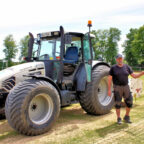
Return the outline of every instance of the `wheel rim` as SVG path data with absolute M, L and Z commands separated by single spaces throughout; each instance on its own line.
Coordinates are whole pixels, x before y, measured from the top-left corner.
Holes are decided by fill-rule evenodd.
M 98 93 L 99 103 L 100 101 L 101 105 L 106 106 L 112 101 L 112 97 L 114 96 L 111 96 L 111 97 L 107 95 L 108 89 L 108 77 L 103 77 L 105 78 L 102 78 L 99 84 L 98 89 Z
M 54 107 L 51 97 L 47 94 L 41 93 L 43 94 L 36 95 L 32 100 L 30 103 L 29 108 L 29 117 L 32 122 L 39 125 L 46 123 L 50 118 L 52 114 Z

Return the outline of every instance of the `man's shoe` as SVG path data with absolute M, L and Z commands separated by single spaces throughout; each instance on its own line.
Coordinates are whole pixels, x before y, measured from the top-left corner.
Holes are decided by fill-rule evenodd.
M 117 124 L 121 125 L 122 123 L 121 118 L 118 118 L 117 120 Z
M 132 123 L 130 119 L 130 116 L 125 116 L 124 119 L 125 122 L 128 123 Z

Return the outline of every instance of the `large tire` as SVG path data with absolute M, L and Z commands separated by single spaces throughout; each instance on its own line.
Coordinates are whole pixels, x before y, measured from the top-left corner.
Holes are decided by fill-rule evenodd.
M 85 93 L 79 95 L 79 100 L 82 107 L 87 113 L 95 115 L 99 115 L 109 113 L 112 107 L 113 107 L 114 102 L 113 93 L 111 97 L 110 98 L 107 94 L 108 89 L 108 85 L 107 76 L 108 78 L 110 68 L 104 65 L 102 65 L 95 67 L 92 71 L 92 82 L 87 84 Z
M 26 135 L 30 135 L 32 136 L 41 134 L 47 132 L 52 126 L 58 117 L 60 112 L 60 100 L 59 95 L 57 91 L 54 86 L 49 83 L 45 81 L 33 79 L 29 79 L 24 81 L 20 83 L 11 90 L 7 98 L 5 107 L 5 111 L 6 117 L 10 125 L 16 130 L 22 134 Z

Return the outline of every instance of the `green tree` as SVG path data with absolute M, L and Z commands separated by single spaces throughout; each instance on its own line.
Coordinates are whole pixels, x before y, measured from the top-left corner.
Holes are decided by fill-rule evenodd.
M 144 26 L 143 26 L 139 28 L 137 32 L 134 36 L 134 40 L 132 42 L 132 47 L 133 47 L 132 51 L 136 59 L 137 57 L 138 61 L 138 64 L 142 66 L 144 63 Z
M 134 46 L 135 48 L 134 44 L 135 45 L 133 42 L 135 38 L 135 36 L 138 32 L 138 29 L 135 29 L 131 28 L 129 32 L 126 36 L 127 40 L 126 39 L 123 45 L 122 45 L 124 48 L 123 54 L 125 55 L 125 59 L 129 65 L 134 66 L 138 65 L 138 56 L 136 56 L 137 54 L 136 55 L 134 48 L 135 50 Z
M 3 52 L 5 53 L 5 58 L 8 62 L 8 66 L 12 66 L 13 64 L 12 59 L 14 59 L 15 58 L 18 51 L 16 43 L 12 35 L 8 35 L 4 40 L 4 44 L 3 44 L 5 48 L 4 48 Z
M 20 61 L 24 56 L 25 58 L 28 54 L 28 47 L 29 35 L 26 36 L 20 40 Z
M 105 57 L 107 62 L 108 62 L 112 65 L 115 64 L 115 56 L 117 55 L 118 51 L 118 42 L 120 39 L 121 31 L 117 28 L 110 28 L 108 33 L 107 44 L 107 49 L 105 53 Z
M 3 64 L 2 60 L 0 60 L 0 70 L 2 70 Z
M 96 54 L 96 58 L 95 56 L 96 60 L 99 56 L 102 57 L 103 60 L 111 64 L 114 64 L 115 63 L 115 59 L 113 58 L 117 55 L 118 49 L 118 41 L 120 40 L 120 36 L 121 32 L 119 29 L 115 28 L 112 28 L 104 30 L 99 30 L 97 31 L 93 30 L 92 33 L 93 35 L 94 33 L 95 37 L 92 41 L 92 43 L 94 50 Z
M 105 54 L 107 47 L 108 32 L 108 30 L 99 30 L 97 31 L 93 30 L 92 33 L 93 35 L 94 33 L 95 37 L 92 41 L 93 48 L 95 52 L 95 57 L 96 55 L 95 59 L 98 59 L 100 56 L 104 61 L 105 59 Z

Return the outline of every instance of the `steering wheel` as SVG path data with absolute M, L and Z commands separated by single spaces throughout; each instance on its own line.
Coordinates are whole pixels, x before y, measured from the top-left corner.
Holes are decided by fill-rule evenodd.
M 40 56 L 41 58 L 44 57 L 43 59 L 45 60 L 49 60 L 49 57 L 51 57 L 47 54 L 42 55 Z

